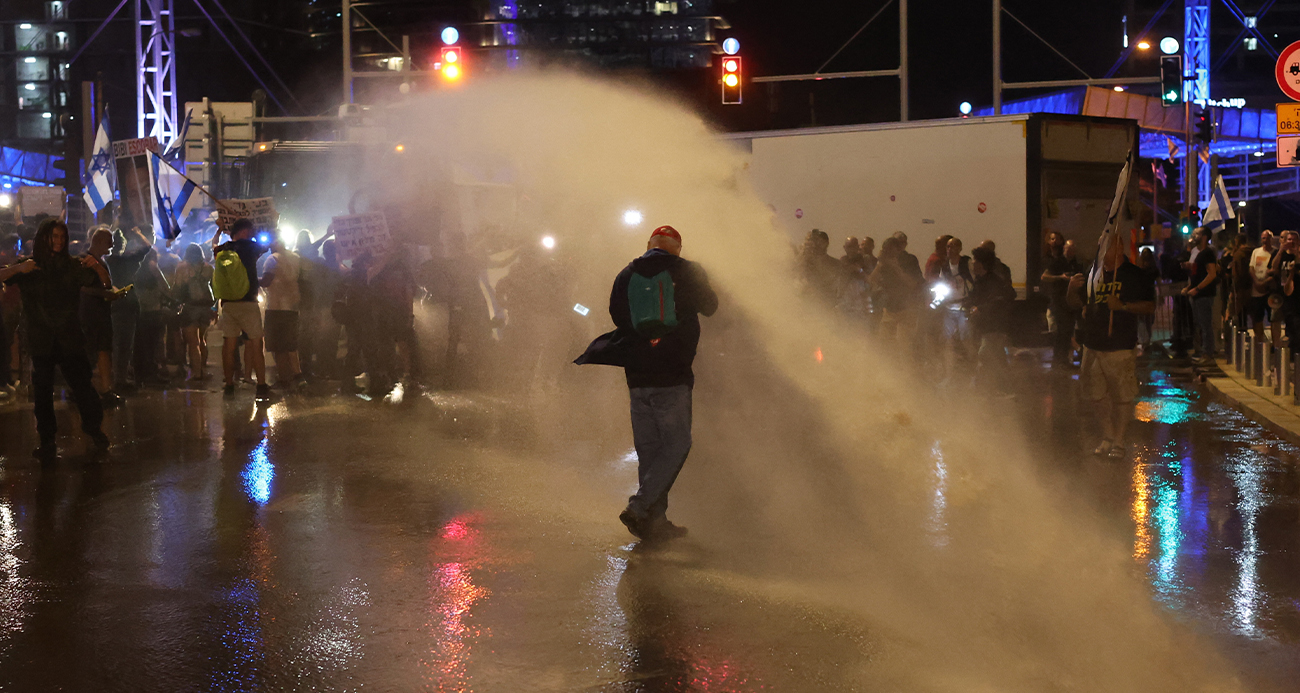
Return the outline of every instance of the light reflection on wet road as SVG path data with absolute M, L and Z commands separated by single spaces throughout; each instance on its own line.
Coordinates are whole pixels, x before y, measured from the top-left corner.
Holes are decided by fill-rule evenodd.
M 291 400 L 262 411 L 203 392 L 171 392 L 146 395 L 110 421 L 119 444 L 110 462 L 99 466 L 74 453 L 44 469 L 24 456 L 33 443 L 28 412 L 0 413 L 0 690 L 603 690 L 614 691 L 865 690 L 861 673 L 877 649 L 862 624 L 803 605 L 762 598 L 710 571 L 707 557 L 691 544 L 650 552 L 631 544 L 616 523 L 539 514 L 532 490 L 511 476 L 528 455 L 489 440 L 498 427 L 462 410 L 458 418 L 436 414 L 427 400 L 397 411 L 337 398 Z M 1237 662 L 1267 669 L 1260 688 L 1287 679 L 1287 657 L 1300 653 L 1299 450 L 1282 442 L 1182 377 L 1157 370 L 1138 404 L 1130 461 L 1112 462 L 1086 456 L 1087 431 L 1076 422 L 1070 381 L 1057 380 L 1020 404 L 1025 423 L 1052 432 L 1041 442 L 1044 459 L 1107 511 L 1116 531 L 1130 536 L 1134 566 L 1148 577 L 1153 599 L 1218 637 Z M 936 548 L 948 543 L 948 473 L 942 440 L 931 448 L 934 487 L 928 533 Z M 623 495 L 633 461 L 611 451 L 596 483 Z

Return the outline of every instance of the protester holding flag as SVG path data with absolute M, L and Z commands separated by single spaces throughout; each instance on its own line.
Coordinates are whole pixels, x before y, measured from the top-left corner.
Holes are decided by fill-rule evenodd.
M 1090 275 L 1101 278 L 1084 292 L 1084 275 L 1077 275 L 1070 281 L 1068 297 L 1071 307 L 1081 311 L 1081 340 L 1083 347 L 1081 382 L 1085 396 L 1092 401 L 1103 438 L 1093 453 L 1119 458 L 1125 454 L 1124 439 L 1133 411 L 1132 404 L 1138 392 L 1136 365 L 1139 317 L 1155 313 L 1155 284 L 1150 275 L 1129 261 L 1119 234 L 1102 234 L 1102 259 L 1093 266 Z

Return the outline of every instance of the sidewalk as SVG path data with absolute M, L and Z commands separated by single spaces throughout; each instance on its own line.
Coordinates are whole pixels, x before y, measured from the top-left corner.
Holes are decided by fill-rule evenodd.
M 1244 410 L 1259 423 L 1293 444 L 1300 445 L 1300 406 L 1294 405 L 1294 397 L 1274 395 L 1272 387 L 1258 387 L 1242 373 L 1237 372 L 1236 367 L 1219 361 L 1218 366 L 1225 376 L 1206 376 L 1205 384 L 1221 399 Z

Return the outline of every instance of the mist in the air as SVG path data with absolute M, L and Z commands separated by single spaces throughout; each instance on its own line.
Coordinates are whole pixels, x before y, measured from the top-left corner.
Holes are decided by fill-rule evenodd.
M 592 307 L 586 318 L 573 313 L 538 330 L 556 330 L 537 376 L 549 384 L 511 395 L 534 414 L 537 430 L 528 445 L 539 461 L 529 472 L 545 505 L 616 532 L 627 489 L 604 482 L 609 461 L 631 446 L 622 373 L 612 368 L 569 364 L 588 339 L 611 328 L 606 309 L 612 277 L 644 248 L 650 229 L 669 223 L 683 234 L 683 256 L 702 263 L 723 299 L 717 316 L 705 320 L 696 371 L 694 449 L 671 497 L 670 517 L 689 526 L 711 569 L 761 579 L 780 597 L 852 614 L 885 649 L 859 672 L 862 683 L 885 690 L 966 691 L 1188 691 L 1236 689 L 1228 668 L 1204 640 L 1152 602 L 1126 547 L 1079 501 L 1046 490 L 1013 417 L 975 396 L 940 398 L 914 381 L 906 362 L 801 300 L 793 272 L 791 240 L 804 229 L 782 228 L 746 182 L 746 152 L 712 132 L 700 117 L 656 94 L 566 73 L 483 80 L 402 106 L 389 126 L 412 156 L 379 186 L 428 202 L 429 222 L 448 232 L 496 234 L 502 248 L 553 235 L 564 300 Z M 645 215 L 638 228 L 621 223 L 628 208 Z

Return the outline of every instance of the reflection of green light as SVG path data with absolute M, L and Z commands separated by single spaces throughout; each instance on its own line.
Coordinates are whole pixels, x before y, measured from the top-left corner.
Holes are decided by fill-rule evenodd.
M 1156 480 L 1158 487 L 1156 491 L 1156 506 L 1153 513 L 1153 520 L 1159 535 L 1160 551 L 1156 563 L 1157 587 L 1166 597 L 1181 589 L 1174 571 L 1183 537 L 1179 522 L 1179 517 L 1177 504 L 1178 494 L 1169 482 L 1162 480 Z

